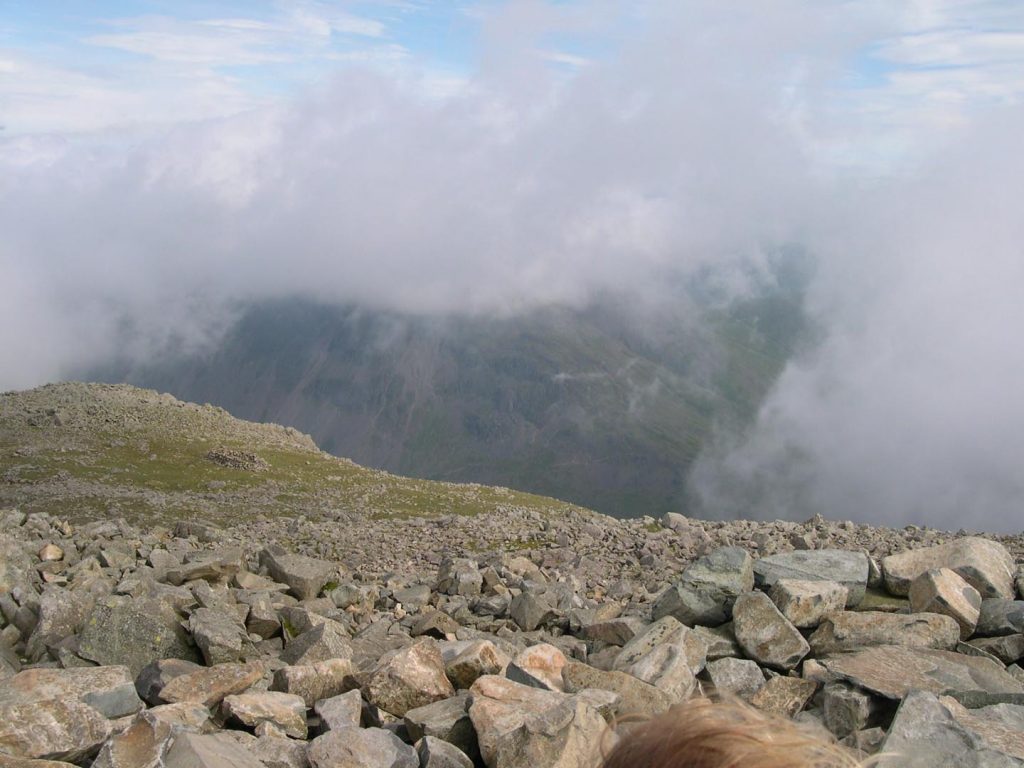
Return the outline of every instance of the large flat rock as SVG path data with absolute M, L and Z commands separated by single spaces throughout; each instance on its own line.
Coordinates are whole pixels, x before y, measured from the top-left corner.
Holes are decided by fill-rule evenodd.
M 1014 559 L 1002 544 L 978 537 L 964 537 L 936 546 L 902 552 L 883 559 L 881 564 L 887 589 L 894 595 L 908 595 L 912 582 L 920 575 L 930 570 L 944 567 L 953 570 L 978 591 L 982 598 L 994 598 L 1013 599 L 1015 595 L 1014 580 L 1016 569 Z
M 988 659 L 970 656 L 948 651 L 916 649 L 894 646 L 879 646 L 860 651 L 823 658 L 819 661 L 830 673 L 872 692 L 891 699 L 903 699 L 911 690 L 922 690 L 938 694 L 978 691 L 989 693 L 1024 693 L 1024 684 L 1006 672 L 1002 665 Z
M 781 579 L 792 579 L 808 581 L 833 581 L 841 584 L 848 589 L 846 607 L 857 606 L 865 595 L 869 571 L 869 561 L 867 555 L 862 552 L 831 549 L 824 549 L 783 553 L 762 558 L 754 562 L 755 585 L 764 588 L 770 588 Z

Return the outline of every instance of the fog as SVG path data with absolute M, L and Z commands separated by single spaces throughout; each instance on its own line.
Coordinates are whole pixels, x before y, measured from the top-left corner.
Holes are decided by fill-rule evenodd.
M 643 3 L 625 31 L 613 4 L 591 6 L 592 13 L 531 2 L 496 7 L 483 22 L 480 58 L 460 86 L 440 95 L 425 88 L 423 72 L 346 67 L 289 100 L 230 116 L 69 134 L 19 134 L 0 140 L 0 388 L 21 388 L 55 380 L 114 355 L 144 358 L 213 344 L 249 301 L 292 296 L 420 313 L 514 314 L 549 304 L 580 306 L 610 292 L 663 302 L 667 284 L 710 270 L 727 290 L 741 295 L 774 247 L 797 244 L 814 254 L 818 269 L 807 300 L 822 342 L 788 366 L 749 434 L 722 434 L 694 469 L 694 504 L 711 516 L 802 517 L 816 512 L 866 521 L 1014 529 L 1024 498 L 1024 352 L 1018 338 L 1024 307 L 1018 296 L 1024 275 L 1024 158 L 1018 148 L 1024 120 L 1005 55 L 987 59 L 956 38 L 937 41 L 961 57 L 955 77 L 932 86 L 936 71 L 910 68 L 870 85 L 855 82 L 850 69 L 867 46 L 895 61 L 923 61 L 921 29 L 962 30 L 965 5 L 920 1 L 898 11 L 870 3 L 788 2 L 755 13 L 730 2 Z M 558 64 L 540 53 L 553 35 L 571 33 L 606 45 L 587 61 Z M 1021 23 L 1011 11 L 1000 23 Z

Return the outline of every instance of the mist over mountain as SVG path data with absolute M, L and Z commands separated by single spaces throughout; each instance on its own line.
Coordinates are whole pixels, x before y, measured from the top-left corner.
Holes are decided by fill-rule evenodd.
M 703 448 L 721 432 L 737 433 L 753 421 L 759 405 L 798 346 L 809 338 L 801 303 L 808 264 L 796 253 L 777 261 L 782 284 L 775 279 L 748 299 L 718 303 L 707 287 L 679 294 L 678 304 L 639 314 L 613 295 L 584 309 L 553 307 L 505 318 L 413 315 L 351 306 L 341 307 L 297 299 L 266 302 L 248 308 L 216 348 L 205 353 L 171 355 L 156 363 L 116 365 L 82 375 L 158 388 L 184 398 L 220 405 L 238 417 L 285 424 L 310 433 L 325 450 L 370 466 L 423 478 L 495 484 L 551 495 L 624 518 L 688 509 L 687 473 Z

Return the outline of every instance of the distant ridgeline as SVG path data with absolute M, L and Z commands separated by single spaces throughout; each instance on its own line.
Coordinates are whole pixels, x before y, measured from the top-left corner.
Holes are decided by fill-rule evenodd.
M 425 318 L 355 307 L 322 306 L 298 299 L 252 305 L 216 350 L 204 354 L 173 357 L 145 365 L 120 363 L 86 373 L 89 378 L 130 383 L 172 393 L 179 398 L 218 405 L 240 418 L 286 424 L 312 435 L 324 450 L 366 465 L 423 478 L 501 485 L 560 498 L 620 517 L 686 510 L 686 476 L 696 456 L 717 431 L 741 429 L 756 415 L 757 408 L 795 349 L 810 336 L 801 305 L 806 273 L 790 260 L 782 264 L 771 284 L 742 299 L 722 303 L 708 286 L 687 289 L 678 306 L 640 312 L 612 300 L 583 310 L 552 308 L 507 318 Z

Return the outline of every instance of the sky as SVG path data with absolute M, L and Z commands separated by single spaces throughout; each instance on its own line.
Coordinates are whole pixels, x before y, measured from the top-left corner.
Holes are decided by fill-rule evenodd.
M 259 2 L 0 0 L 0 388 L 34 387 L 117 353 L 145 357 L 214 343 L 248 301 L 294 295 L 424 313 L 515 313 L 552 303 L 580 306 L 609 291 L 631 293 L 642 303 L 673 278 L 711 270 L 738 295 L 774 248 L 799 243 L 819 262 L 806 307 L 823 329 L 822 343 L 789 364 L 750 433 L 724 436 L 702 459 L 693 478 L 706 508 L 749 516 L 790 517 L 812 509 L 861 520 L 1009 527 L 1024 502 L 1024 357 L 1016 329 L 1024 326 L 1022 303 L 1024 164 L 1024 5 L 1012 0 L 777 0 L 771 3 L 713 0 L 420 2 L 416 0 Z

